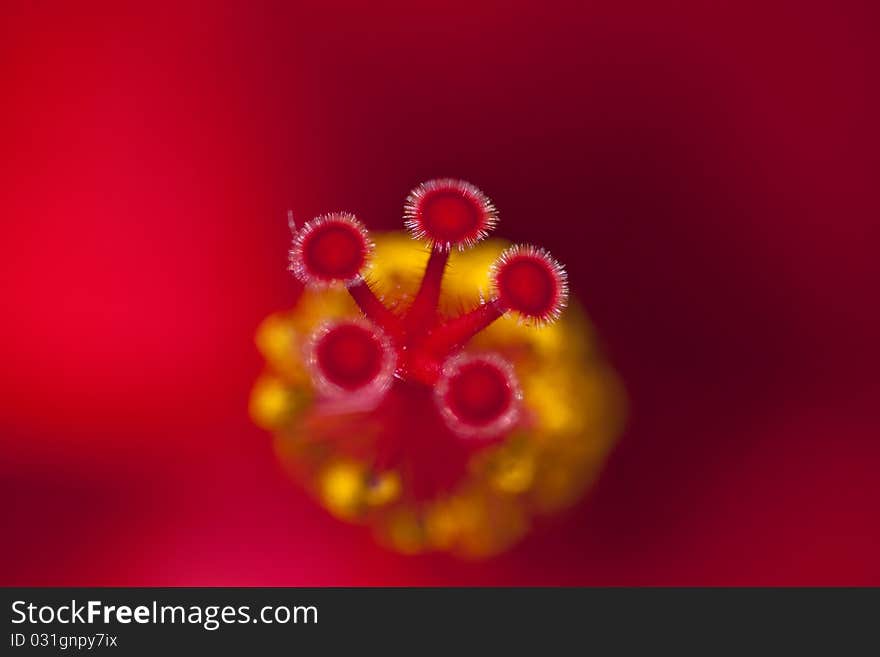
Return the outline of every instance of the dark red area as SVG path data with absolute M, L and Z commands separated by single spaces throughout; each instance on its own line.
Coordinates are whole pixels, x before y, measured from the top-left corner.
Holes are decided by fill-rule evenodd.
M 302 248 L 302 258 L 305 270 L 309 276 L 321 281 L 348 280 L 358 275 L 366 262 L 368 247 L 358 229 L 344 222 L 329 221 L 318 225 L 312 230 L 307 232 L 303 239 Z
M 474 232 L 475 228 L 479 227 L 479 215 L 474 207 L 468 204 L 458 196 L 436 194 L 426 201 L 424 211 L 424 219 L 428 234 L 434 235 L 437 241 L 454 243 L 462 240 Z
M 496 420 L 508 410 L 513 402 L 513 394 L 505 373 L 492 363 L 482 360 L 475 360 L 461 364 L 449 378 L 446 402 L 454 415 L 463 423 L 476 426 L 485 426 Z
M 3 584 L 880 584 L 880 472 L 878 250 L 878 8 L 870 2 L 622 2 L 347 5 L 5 2 L 0 27 L 1 279 L 0 476 Z M 377 547 L 366 530 L 335 521 L 284 477 L 265 434 L 247 420 L 247 394 L 262 365 L 251 338 L 262 317 L 289 304 L 297 285 L 286 272 L 288 208 L 299 222 L 329 210 L 354 210 L 371 229 L 400 227 L 404 193 L 423 180 L 446 175 L 471 180 L 500 208 L 498 235 L 544 245 L 568 267 L 573 293 L 588 309 L 603 347 L 625 383 L 631 406 L 626 430 L 590 497 L 568 513 L 541 525 L 514 551 L 486 563 L 462 563 L 446 556 L 407 558 Z
M 381 340 L 370 330 L 357 324 L 342 323 L 331 328 L 314 344 L 317 364 L 324 376 L 329 382 L 346 390 L 356 390 L 373 382 L 382 370 L 384 361 L 386 357 Z
M 377 457 L 374 465 L 377 472 L 393 469 L 401 474 L 403 489 L 416 504 L 448 494 L 466 473 L 467 461 L 471 454 L 492 444 L 490 441 L 467 440 L 452 432 L 441 419 L 431 387 L 422 384 L 396 379 L 377 409 L 369 414 L 369 421 L 375 422 L 381 429 L 373 449 Z M 356 420 L 350 424 L 353 428 L 357 426 Z
M 438 242 L 459 243 L 479 231 L 481 222 L 480 210 L 469 203 L 459 195 L 433 193 L 423 203 L 422 219 L 425 232 Z
M 552 266 L 543 258 L 527 255 L 516 255 L 505 262 L 499 267 L 495 277 L 498 296 L 501 302 L 505 307 L 514 309 L 525 317 L 540 318 L 552 316 L 559 305 L 562 294 L 561 285 Z
M 435 178 L 419 184 L 407 197 L 404 210 L 405 224 L 414 237 L 431 242 L 435 248 L 442 248 L 444 252 L 453 247 L 464 248 L 477 243 L 491 232 L 497 221 L 497 213 L 490 200 L 480 189 L 468 181 L 452 178 Z

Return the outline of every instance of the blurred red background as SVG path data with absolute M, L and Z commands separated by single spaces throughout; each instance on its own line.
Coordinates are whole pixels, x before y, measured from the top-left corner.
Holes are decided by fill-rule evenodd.
M 880 490 L 878 188 L 877 12 L 869 2 L 623 2 L 453 2 L 429 4 L 89 3 L 5 2 L 0 30 L 2 172 L 0 458 L 2 584 L 161 585 L 563 584 L 880 584 Z M 502 211 L 501 236 L 544 244 L 569 266 L 574 292 L 583 300 L 628 391 L 631 409 L 627 428 L 591 496 L 570 512 L 539 527 L 514 551 L 485 563 L 463 563 L 448 557 L 401 557 L 376 546 L 366 530 L 336 522 L 283 476 L 266 435 L 247 419 L 247 393 L 262 365 L 251 339 L 261 318 L 290 304 L 295 285 L 286 272 L 287 208 L 302 219 L 329 210 L 354 210 L 373 228 L 400 227 L 403 196 L 416 183 L 433 176 L 461 176 L 484 188 Z

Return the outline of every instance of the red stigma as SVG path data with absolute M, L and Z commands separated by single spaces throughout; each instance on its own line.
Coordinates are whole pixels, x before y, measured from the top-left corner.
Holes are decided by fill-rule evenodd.
M 421 184 L 408 195 L 403 215 L 412 236 L 431 240 L 431 248 L 418 289 L 412 297 L 401 285 L 387 287 L 379 296 L 364 273 L 374 248 L 365 227 L 350 214 L 330 214 L 312 220 L 296 232 L 290 253 L 291 271 L 309 286 L 343 284 L 363 317 L 327 323 L 320 327 L 306 344 L 306 366 L 311 375 L 316 401 L 307 433 L 332 444 L 332 449 L 367 462 L 372 473 L 396 472 L 410 500 L 429 500 L 452 488 L 467 474 L 468 462 L 475 451 L 485 449 L 523 423 L 522 394 L 513 365 L 518 355 L 502 341 L 489 340 L 505 353 L 470 353 L 466 347 L 472 338 L 512 310 L 537 325 L 555 320 L 567 301 L 565 270 L 545 251 L 532 247 L 513 246 L 502 253 L 491 268 L 492 296 L 474 307 L 451 316 L 441 310 L 443 283 L 453 244 L 460 251 L 483 239 L 498 220 L 493 203 L 477 188 L 463 181 L 440 179 Z
M 372 247 L 367 230 L 353 215 L 344 213 L 335 213 L 322 216 L 307 222 L 295 236 L 290 253 L 290 268 L 297 278 L 306 284 L 319 285 L 340 282 L 350 285 L 358 280 L 363 269 L 367 263 Z
M 293 308 L 268 316 L 256 334 L 256 345 L 265 357 L 267 368 L 253 388 L 248 409 L 256 424 L 273 431 L 273 448 L 289 473 L 335 517 L 368 525 L 380 542 L 408 555 L 441 551 L 472 558 L 489 557 L 514 545 L 542 515 L 557 513 L 575 503 L 594 480 L 620 430 L 624 401 L 620 382 L 595 345 L 587 319 L 577 303 L 561 318 L 569 294 L 565 271 L 544 249 L 492 239 L 476 245 L 498 221 L 493 203 L 472 184 L 440 178 L 420 185 L 407 197 L 404 215 L 410 238 L 398 231 L 376 236 L 375 248 L 366 230 L 351 214 L 331 214 L 313 220 L 294 232 L 290 258 L 292 272 L 306 284 Z
M 381 540 L 404 552 L 448 551 L 469 556 L 488 556 L 509 547 L 527 530 L 533 517 L 557 511 L 574 502 L 594 477 L 619 426 L 619 386 L 596 350 L 579 307 L 558 327 L 543 326 L 559 317 L 568 299 L 567 279 L 562 266 L 543 249 L 495 240 L 476 245 L 498 221 L 493 203 L 474 185 L 453 179 L 436 179 L 416 187 L 405 200 L 404 217 L 412 241 L 398 231 L 377 237 L 375 248 L 364 226 L 349 214 L 330 214 L 312 220 L 294 232 L 290 256 L 291 272 L 307 285 L 294 308 L 267 318 L 256 337 L 269 368 L 254 387 L 249 408 L 256 423 L 273 431 L 275 449 L 289 470 L 337 517 L 370 524 Z
M 432 386 L 439 377 L 443 363 L 462 348 L 468 340 L 508 311 L 515 311 L 536 324 L 551 322 L 557 318 L 567 301 L 567 284 L 564 268 L 544 250 L 529 246 L 514 246 L 504 252 L 493 266 L 491 274 L 495 297 L 460 316 L 448 319 L 439 316 L 437 309 L 451 242 L 463 248 L 482 238 L 498 219 L 492 202 L 475 186 L 460 180 L 439 179 L 424 183 L 411 192 L 405 206 L 406 223 L 417 237 L 435 224 L 447 232 L 441 236 L 439 229 L 433 238 L 452 237 L 456 240 L 435 241 L 420 288 L 402 317 L 391 310 L 374 293 L 361 274 L 373 247 L 365 228 L 353 215 L 337 213 L 317 218 L 307 223 L 295 236 L 290 254 L 291 270 L 300 280 L 313 285 L 341 282 L 347 285 L 350 293 L 364 315 L 392 339 L 400 359 L 398 376 Z
M 556 319 L 566 304 L 568 294 L 567 277 L 563 267 L 545 250 L 531 246 L 522 246 L 518 245 L 508 249 L 501 255 L 493 266 L 491 276 L 494 291 L 503 307 L 507 310 L 515 311 L 528 320 L 538 323 L 545 323 Z
M 497 212 L 491 201 L 476 187 L 464 181 L 452 179 L 435 179 L 419 185 L 408 196 L 405 205 L 405 224 L 415 238 L 427 240 L 447 250 L 453 246 L 466 248 L 485 238 L 497 223 Z
M 308 362 L 317 388 L 326 395 L 384 391 L 390 383 L 396 363 L 396 358 L 392 345 L 383 332 L 365 320 L 351 320 L 324 324 L 313 336 L 309 344 Z
M 432 230 L 435 241 L 418 291 L 409 304 L 399 303 L 390 309 L 375 293 L 361 274 L 373 247 L 366 230 L 351 214 L 331 214 L 310 221 L 294 236 L 290 267 L 301 280 L 314 285 L 343 282 L 366 319 L 362 323 L 336 324 L 320 329 L 313 341 L 309 360 L 318 389 L 326 394 L 364 389 L 386 391 L 392 376 L 417 386 L 434 387 L 442 378 L 445 394 L 440 406 L 449 424 L 460 434 L 482 433 L 511 425 L 515 419 L 516 380 L 508 363 L 490 354 L 466 365 L 457 356 L 470 339 L 510 310 L 538 324 L 555 320 L 566 303 L 567 288 L 564 270 L 546 251 L 532 247 L 511 247 L 494 263 L 491 275 L 495 296 L 473 309 L 451 318 L 438 313 L 442 281 L 450 253 L 449 245 L 470 246 L 498 219 L 491 201 L 472 184 L 443 178 L 422 184 L 409 195 L 405 210 L 408 225 L 415 234 Z
M 511 427 L 518 419 L 518 405 L 521 395 L 512 367 L 504 360 L 492 353 L 480 356 L 458 356 L 450 359 L 444 367 L 442 376 L 435 390 L 435 398 L 441 413 L 450 429 L 461 435 L 488 437 L 502 433 Z

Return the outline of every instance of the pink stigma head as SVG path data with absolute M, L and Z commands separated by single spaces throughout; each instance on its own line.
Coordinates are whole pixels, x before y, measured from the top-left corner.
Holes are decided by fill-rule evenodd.
M 487 438 L 502 434 L 513 426 L 519 418 L 519 406 L 522 395 L 512 366 L 497 354 L 484 354 L 479 356 L 460 355 L 452 357 L 444 365 L 442 375 L 435 389 L 435 400 L 446 423 L 452 430 L 462 436 Z
M 381 394 L 390 386 L 396 365 L 396 356 L 390 341 L 381 330 L 366 320 L 358 319 L 325 323 L 313 334 L 307 346 L 307 362 L 317 389 L 324 395 L 335 396 L 352 394 L 365 395 Z
M 428 240 L 447 250 L 454 246 L 460 249 L 468 248 L 486 237 L 498 222 L 497 211 L 489 198 L 475 186 L 467 182 L 453 179 L 435 179 L 421 184 L 408 195 L 404 208 L 405 225 L 415 238 Z
M 362 272 L 369 260 L 373 246 L 367 230 L 354 215 L 346 213 L 332 213 L 315 218 L 305 224 L 296 234 L 289 254 L 290 270 L 299 280 L 308 285 L 320 286 L 338 283 L 350 285 L 360 280 Z
M 504 309 L 515 311 L 528 321 L 540 325 L 555 321 L 567 304 L 568 294 L 567 276 L 562 265 L 557 261 L 544 249 L 528 245 L 516 245 L 505 250 L 491 267 L 490 278 L 494 293 Z

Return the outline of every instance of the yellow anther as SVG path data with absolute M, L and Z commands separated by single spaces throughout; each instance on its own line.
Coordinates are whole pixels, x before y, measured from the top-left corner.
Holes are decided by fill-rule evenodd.
M 394 472 L 385 472 L 380 475 L 373 481 L 368 484 L 365 494 L 365 499 L 366 503 L 372 506 L 381 506 L 396 500 L 400 493 L 401 487 L 400 477 Z
M 249 403 L 249 412 L 255 423 L 264 428 L 270 429 L 275 428 L 283 424 L 292 409 L 292 400 L 291 393 L 280 379 L 273 377 L 263 377 L 255 385 L 252 391 Z
M 363 502 L 365 489 L 363 468 L 356 463 L 343 461 L 334 464 L 325 469 L 321 476 L 320 485 L 320 492 L 323 503 L 333 514 L 346 519 L 351 519 L 357 515 Z

